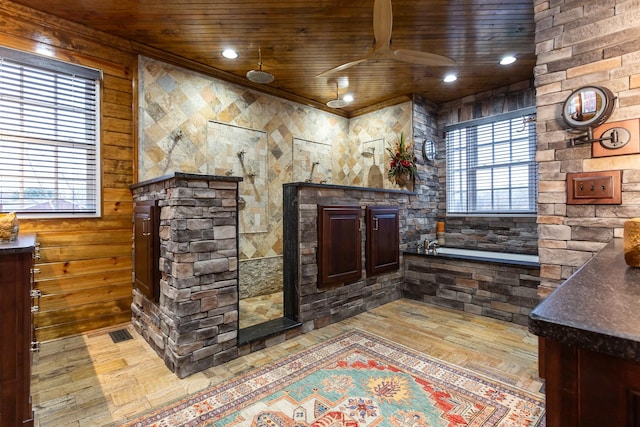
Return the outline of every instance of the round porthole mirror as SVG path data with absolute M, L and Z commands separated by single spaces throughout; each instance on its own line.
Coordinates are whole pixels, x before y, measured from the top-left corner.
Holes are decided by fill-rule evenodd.
M 425 139 L 422 146 L 422 151 L 423 157 L 425 161 L 433 161 L 435 158 L 435 144 L 433 140 L 431 139 Z
M 604 123 L 610 116 L 613 111 L 615 103 L 615 98 L 610 90 L 604 87 L 594 86 L 586 86 L 578 89 L 571 93 L 564 103 L 562 112 L 562 116 L 566 124 L 572 128 L 581 129 L 586 129 L 596 127 Z

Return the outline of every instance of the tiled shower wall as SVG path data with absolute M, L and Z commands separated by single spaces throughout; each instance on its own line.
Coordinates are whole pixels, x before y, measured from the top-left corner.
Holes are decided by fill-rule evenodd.
M 251 212 L 250 221 L 263 227 L 254 232 L 240 232 L 240 261 L 242 266 L 253 260 L 261 260 L 248 268 L 242 268 L 241 282 L 270 283 L 268 292 L 272 291 L 274 283 L 282 281 L 282 183 L 326 180 L 330 184 L 394 188 L 385 175 L 384 146 L 395 139 L 400 132 L 410 136 L 412 127 L 411 103 L 407 102 L 349 120 L 339 116 L 267 95 L 145 57 L 139 57 L 139 155 L 138 180 L 142 181 L 177 172 L 217 175 L 229 173 L 244 178 L 239 192 L 246 193 L 244 213 Z M 212 140 L 221 124 L 232 128 L 224 135 L 262 133 L 266 135 L 266 150 L 261 154 L 252 153 L 241 142 Z M 259 183 L 265 189 L 253 192 L 261 197 L 249 197 L 251 187 Z M 375 148 L 373 157 L 364 157 L 361 152 Z M 237 154 L 241 151 L 246 151 L 244 166 Z M 260 174 L 262 164 L 266 164 L 266 181 Z M 234 145 L 221 150 L 221 143 Z M 314 165 L 320 159 L 322 164 Z M 263 293 L 257 289 L 254 294 Z

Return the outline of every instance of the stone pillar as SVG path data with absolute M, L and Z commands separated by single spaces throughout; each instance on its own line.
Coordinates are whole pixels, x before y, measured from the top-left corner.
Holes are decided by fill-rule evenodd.
M 132 309 L 134 326 L 164 360 L 166 365 L 181 378 L 233 359 L 238 355 L 237 337 L 238 325 L 238 245 L 237 212 L 238 183 L 242 178 L 197 175 L 177 173 L 171 176 L 144 182 L 132 187 L 134 201 L 157 200 L 160 210 L 160 225 L 157 231 L 160 239 L 160 298 L 157 304 L 149 300 L 134 288 Z
M 541 268 L 540 296 L 545 297 L 578 270 L 613 238 L 622 238 L 625 220 L 637 216 L 640 209 L 640 153 L 620 155 L 613 149 L 610 156 L 594 157 L 591 143 L 571 145 L 570 140 L 573 136 L 561 116 L 562 106 L 569 95 L 578 88 L 589 85 L 606 87 L 617 97 L 615 110 L 607 123 L 629 120 L 638 120 L 640 116 L 640 75 L 638 69 L 640 54 L 640 5 L 637 1 L 619 0 L 584 2 L 569 0 L 534 0 L 537 64 L 534 70 L 536 91 L 537 117 L 537 159 L 539 167 L 538 215 L 539 253 Z M 598 204 L 584 204 L 576 205 L 567 203 L 567 173 L 611 171 L 622 170 L 622 203 L 618 205 Z

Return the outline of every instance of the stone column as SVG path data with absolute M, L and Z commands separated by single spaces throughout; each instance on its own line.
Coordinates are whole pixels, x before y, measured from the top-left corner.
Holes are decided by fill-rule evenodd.
M 160 210 L 160 224 L 158 232 L 160 239 L 160 298 L 157 304 L 150 301 L 134 288 L 134 300 L 132 306 L 134 326 L 164 360 L 166 364 L 180 379 L 237 357 L 238 305 L 238 240 L 237 215 L 238 178 L 180 174 L 176 174 L 163 180 L 156 180 L 134 186 L 134 201 L 157 200 Z

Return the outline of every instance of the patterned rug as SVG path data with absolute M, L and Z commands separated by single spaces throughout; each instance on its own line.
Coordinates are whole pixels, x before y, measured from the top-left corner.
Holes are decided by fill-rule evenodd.
M 472 426 L 477 427 L 500 426 L 504 427 L 545 426 L 544 396 L 537 395 L 485 378 L 364 332 L 353 331 L 208 389 L 122 425 L 123 427 L 144 426 L 173 427 L 177 426 L 338 427 L 391 426 L 434 427 Z

